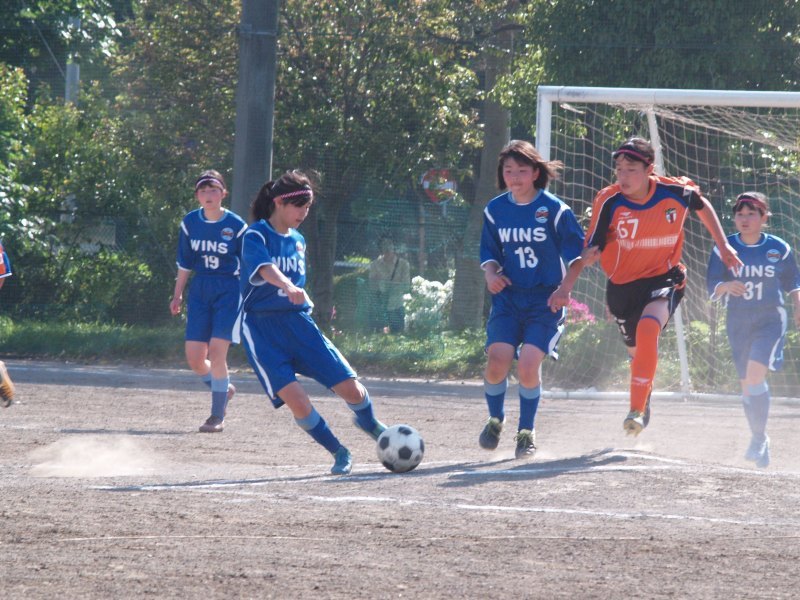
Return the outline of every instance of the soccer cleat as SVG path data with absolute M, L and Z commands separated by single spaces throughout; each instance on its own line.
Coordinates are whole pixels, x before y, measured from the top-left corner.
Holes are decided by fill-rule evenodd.
M 766 468 L 770 463 L 770 442 L 769 437 L 765 437 L 763 447 L 763 451 L 756 461 L 756 468 Z
M 7 369 L 3 361 L 0 361 L 0 401 L 3 407 L 9 407 L 12 403 L 15 393 L 15 388 L 13 382 L 8 374 Z
M 483 448 L 489 450 L 493 450 L 497 448 L 502 430 L 505 422 L 496 417 L 490 417 L 487 422 L 479 437 L 479 445 Z
M 372 429 L 366 429 L 360 424 L 358 420 L 354 416 L 353 422 L 357 427 L 369 435 L 373 440 L 377 440 L 381 433 L 387 429 L 386 425 L 376 419 L 374 421 L 374 425 Z
M 744 459 L 749 461 L 754 462 L 758 459 L 762 452 L 764 441 L 760 440 L 755 436 L 753 436 L 749 445 L 745 453 Z
M 768 436 L 764 435 L 765 436 L 761 439 L 755 436 L 751 437 L 751 442 L 745 454 L 745 460 L 756 462 L 756 466 L 760 468 L 767 467 L 770 461 L 769 442 Z
M 651 408 L 650 409 L 651 403 L 651 391 L 648 395 L 646 403 L 642 421 L 643 421 L 643 428 L 646 428 L 648 425 L 650 420 Z
M 631 410 L 628 414 L 623 423 L 623 430 L 629 435 L 638 436 L 645 427 L 644 420 L 644 413 L 640 411 Z
M 535 431 L 532 430 L 522 429 L 516 435 L 515 439 L 516 443 L 515 456 L 517 459 L 526 458 L 532 458 L 536 452 L 535 439 Z
M 218 433 L 223 431 L 224 427 L 224 421 L 220 418 L 212 415 L 206 420 L 204 424 L 200 426 L 199 431 L 205 433 Z
M 352 469 L 352 457 L 350 452 L 345 446 L 341 446 L 334 454 L 335 461 L 330 471 L 333 475 L 345 475 L 350 473 Z

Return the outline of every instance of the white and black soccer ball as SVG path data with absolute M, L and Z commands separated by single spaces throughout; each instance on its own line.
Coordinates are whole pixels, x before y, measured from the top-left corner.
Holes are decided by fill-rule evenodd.
M 421 463 L 424 453 L 424 441 L 420 435 L 412 426 L 401 424 L 387 428 L 377 439 L 377 455 L 382 464 L 389 470 L 396 473 L 411 471 Z

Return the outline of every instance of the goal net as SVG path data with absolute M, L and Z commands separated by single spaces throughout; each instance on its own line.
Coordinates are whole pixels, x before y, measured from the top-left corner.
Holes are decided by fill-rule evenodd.
M 613 182 L 612 151 L 629 136 L 637 135 L 651 140 L 656 150 L 656 171 L 670 176 L 685 175 L 696 182 L 717 211 L 727 235 L 734 232 L 731 203 L 743 191 L 760 191 L 769 197 L 772 213 L 766 230 L 784 239 L 796 250 L 800 242 L 800 93 L 558 87 L 542 86 L 538 90 L 537 147 L 545 158 L 564 162 L 563 176 L 551 184 L 551 190 L 569 204 L 587 227 L 594 193 Z M 696 216 L 688 217 L 683 260 L 689 271 L 687 291 L 678 314 L 662 338 L 655 390 L 683 395 L 739 395 L 739 384 L 727 341 L 724 308 L 708 301 L 705 283 L 706 266 L 714 243 Z M 606 278 L 597 265 L 585 271 L 574 294 L 575 302 L 561 346 L 562 361 L 546 363 L 544 377 L 547 384 L 565 389 L 592 388 L 602 391 L 627 391 L 629 372 L 625 350 L 614 325 L 606 316 L 604 297 Z M 770 386 L 776 396 L 800 397 L 800 335 L 793 325 L 791 301 L 787 301 L 788 331 L 783 370 L 769 375 Z

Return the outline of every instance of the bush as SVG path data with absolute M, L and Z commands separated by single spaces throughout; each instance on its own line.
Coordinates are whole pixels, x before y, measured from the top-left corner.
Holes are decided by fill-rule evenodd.
M 406 326 L 410 332 L 418 333 L 442 331 L 446 326 L 452 304 L 453 286 L 453 278 L 444 283 L 427 280 L 420 276 L 412 278 L 412 288 L 410 293 L 405 295 L 404 302 L 406 317 Z

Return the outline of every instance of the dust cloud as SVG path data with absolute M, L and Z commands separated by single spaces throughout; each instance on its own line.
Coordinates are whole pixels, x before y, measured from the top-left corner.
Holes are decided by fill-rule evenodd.
M 137 440 L 122 436 L 99 437 L 74 437 L 63 439 L 31 453 L 32 467 L 29 473 L 35 477 L 110 477 L 134 475 L 153 472 L 158 464 L 163 462 L 160 457 Z

